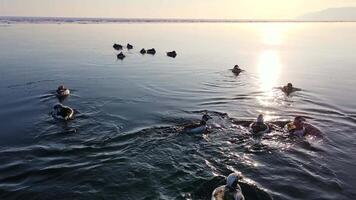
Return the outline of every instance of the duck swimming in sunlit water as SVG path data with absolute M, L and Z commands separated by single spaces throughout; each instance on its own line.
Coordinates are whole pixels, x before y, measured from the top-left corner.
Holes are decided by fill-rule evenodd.
M 232 68 L 232 72 L 236 75 L 239 75 L 243 70 L 237 65 L 235 65 L 233 69 Z
M 156 52 L 156 51 L 153 47 L 152 49 L 149 49 L 145 52 L 148 54 L 152 54 L 153 56 Z
M 309 135 L 313 136 L 322 137 L 322 132 L 316 127 L 309 123 L 307 123 L 305 118 L 301 116 L 296 116 L 298 117 L 295 117 L 294 121 L 287 124 L 286 124 L 285 128 L 291 136 L 302 137 Z
M 123 60 L 126 56 L 121 52 L 117 55 L 117 57 L 118 59 Z
M 61 85 L 57 88 L 56 93 L 57 97 L 61 98 L 68 97 L 66 96 L 70 95 L 70 91 L 67 87 L 66 89 L 63 85 Z
M 53 109 L 54 109 L 53 116 L 54 117 L 60 119 L 69 120 L 74 118 L 74 110 L 71 108 L 67 106 L 65 106 L 61 104 L 56 104 Z
M 292 93 L 298 91 L 302 91 L 300 90 L 302 89 L 293 87 L 292 83 L 288 83 L 287 85 L 282 87 L 281 90 L 287 95 L 291 94 Z
M 170 51 L 172 52 L 167 52 L 167 56 L 170 57 L 175 58 L 177 55 L 176 51 Z
M 182 132 L 185 133 L 192 134 L 196 134 L 205 133 L 207 129 L 207 122 L 209 119 L 213 119 L 209 116 L 210 115 L 204 114 L 201 119 L 200 123 L 195 124 L 191 124 L 184 127 Z
M 261 135 L 265 133 L 268 133 L 270 130 L 270 128 L 268 124 L 264 122 L 264 118 L 262 114 L 260 114 L 257 119 L 256 122 L 251 123 L 249 127 L 250 128 L 250 132 L 254 134 L 255 135 Z
M 239 175 L 236 173 L 232 173 L 227 177 L 227 181 L 226 185 L 221 186 L 217 188 L 213 191 L 211 200 L 245 200 L 245 198 L 243 194 L 240 186 L 238 183 Z
M 128 50 L 133 49 L 133 45 L 132 45 L 128 43 L 127 45 L 127 49 L 130 49 Z
M 123 46 L 119 44 L 114 44 L 113 47 L 115 50 L 122 50 Z
M 146 54 L 146 50 L 144 48 L 140 50 L 141 55 L 142 54 Z

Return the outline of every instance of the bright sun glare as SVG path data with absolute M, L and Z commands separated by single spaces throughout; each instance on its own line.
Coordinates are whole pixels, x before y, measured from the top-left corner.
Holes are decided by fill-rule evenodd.
M 267 92 L 271 90 L 274 86 L 275 87 L 278 80 L 281 68 L 281 64 L 279 55 L 277 51 L 275 50 L 267 50 L 262 52 L 259 58 L 258 70 L 260 82 L 260 87 L 263 91 Z

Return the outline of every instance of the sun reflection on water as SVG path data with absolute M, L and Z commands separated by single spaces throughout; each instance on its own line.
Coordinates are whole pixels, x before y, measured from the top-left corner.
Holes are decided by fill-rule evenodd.
M 275 50 L 267 50 L 263 52 L 262 52 L 259 58 L 258 65 L 258 70 L 259 86 L 262 92 L 263 92 L 263 96 L 256 97 L 261 105 L 266 106 L 270 105 L 274 100 L 273 88 L 276 87 L 279 79 L 280 73 L 282 67 L 279 55 L 277 51 Z
M 269 50 L 262 52 L 259 58 L 258 71 L 259 78 L 260 82 L 260 87 L 262 91 L 266 92 L 270 91 L 273 87 L 275 87 L 277 82 L 278 82 L 279 77 L 281 68 L 281 64 L 279 55 L 277 51 L 273 50 Z

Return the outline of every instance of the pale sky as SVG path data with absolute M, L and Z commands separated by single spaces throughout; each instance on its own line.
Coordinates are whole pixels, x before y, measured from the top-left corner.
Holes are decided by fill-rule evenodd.
M 189 18 L 212 19 L 291 19 L 309 12 L 322 10 L 326 8 L 356 6 L 356 0 L 0 0 L 0 16 L 37 16 L 60 17 L 98 17 L 121 18 Z

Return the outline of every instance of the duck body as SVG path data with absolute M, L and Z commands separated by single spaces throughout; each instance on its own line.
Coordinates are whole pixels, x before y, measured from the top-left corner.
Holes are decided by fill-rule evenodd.
M 128 43 L 127 45 L 127 49 L 130 49 L 128 50 L 133 49 L 133 45 L 132 45 Z
M 268 124 L 264 122 L 264 118 L 262 114 L 260 114 L 259 116 L 258 114 L 257 120 L 249 125 L 249 130 L 252 134 L 256 136 L 260 136 L 266 133 L 270 132 L 270 128 Z
M 65 106 L 61 104 L 56 104 L 53 109 L 54 109 L 53 116 L 56 118 L 67 120 L 73 119 L 74 115 L 74 110 L 71 108 L 67 106 Z
M 156 51 L 153 47 L 152 49 L 149 49 L 145 52 L 148 54 L 152 54 L 153 56 L 156 52 Z
M 193 134 L 200 134 L 206 132 L 207 128 L 206 124 L 190 124 L 192 125 L 185 126 L 183 130 L 184 133 Z
M 140 50 L 141 55 L 142 54 L 146 54 L 146 50 L 144 48 Z
M 239 174 L 233 173 L 227 177 L 227 181 L 226 185 L 221 186 L 217 188 L 213 191 L 211 200 L 245 200 L 245 198 L 243 194 L 240 186 L 238 183 Z
M 56 91 L 56 96 L 60 98 L 66 97 L 70 95 L 70 90 L 67 88 L 66 88 L 62 85 L 58 87 Z
M 236 75 L 239 75 L 243 70 L 237 65 L 235 65 L 233 69 L 232 68 L 232 72 Z
M 286 95 L 290 95 L 292 93 L 298 91 L 302 91 L 300 90 L 302 89 L 293 87 L 292 83 L 289 83 L 285 86 L 281 87 L 281 89 Z
M 244 196 L 241 191 L 241 187 L 238 185 L 237 184 L 236 188 L 230 188 L 226 186 L 223 185 L 215 189 L 213 192 L 211 200 L 245 200 Z
M 118 50 L 122 50 L 123 46 L 119 44 L 116 44 L 116 42 L 113 46 L 114 49 Z
M 118 59 L 123 60 L 126 56 L 121 52 L 117 55 L 117 57 Z
M 213 119 L 209 116 L 210 115 L 204 114 L 201 119 L 200 123 L 192 124 L 185 126 L 184 127 L 182 132 L 184 133 L 193 134 L 201 134 L 206 132 L 207 130 L 207 122 L 209 119 Z
M 252 134 L 257 135 L 264 135 L 262 134 L 266 133 L 270 132 L 270 128 L 269 128 L 268 124 L 264 123 L 254 122 L 250 124 L 249 129 Z
M 176 51 L 170 51 L 172 52 L 167 52 L 167 56 L 170 57 L 175 58 L 177 55 Z

